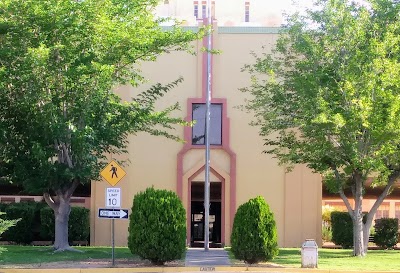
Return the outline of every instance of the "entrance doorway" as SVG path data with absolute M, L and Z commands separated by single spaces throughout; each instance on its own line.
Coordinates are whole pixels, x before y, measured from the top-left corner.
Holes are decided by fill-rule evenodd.
M 204 247 L 204 186 L 204 182 L 192 182 L 191 185 L 191 239 L 190 243 L 191 247 Z M 222 183 L 218 182 L 210 182 L 210 198 L 209 221 L 209 237 L 210 247 L 222 247 L 221 240 L 221 199 Z

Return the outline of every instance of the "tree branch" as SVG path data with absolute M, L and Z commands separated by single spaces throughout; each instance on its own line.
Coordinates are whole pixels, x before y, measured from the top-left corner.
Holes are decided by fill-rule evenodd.
M 339 194 L 345 204 L 347 209 L 349 213 L 352 218 L 354 217 L 354 213 L 353 208 L 352 208 L 350 203 L 347 197 L 344 193 L 342 185 L 341 187 L 340 185 Z M 331 167 L 334 172 L 336 180 L 340 183 L 341 182 L 340 175 L 338 171 L 336 166 L 333 166 Z
M 400 175 L 400 170 L 396 170 L 392 172 L 388 179 L 388 182 L 383 191 L 376 200 L 374 204 L 370 210 L 370 213 L 375 214 L 375 213 L 380 205 L 381 205 L 383 201 L 386 197 L 394 184 L 396 180 Z
M 49 193 L 44 193 L 43 195 L 44 199 L 49 206 L 55 211 L 58 209 L 58 205 L 56 201 L 51 197 Z
M 54 142 L 54 147 L 57 152 L 58 162 L 61 163 L 62 163 L 62 156 L 60 152 L 59 145 L 58 141 L 55 139 Z
M 66 192 L 64 195 L 65 198 L 69 199 L 73 194 L 76 189 L 80 184 L 80 179 L 76 178 L 75 179 L 74 177 L 73 182 L 71 186 Z
M 68 150 L 65 144 L 66 143 L 62 143 L 62 147 L 64 152 L 64 156 L 66 159 L 68 166 L 68 167 L 72 169 L 73 167 L 72 161 L 69 154 Z
M 350 203 L 346 195 L 344 194 L 343 189 L 340 189 L 339 192 L 340 197 L 341 197 L 344 202 L 349 213 L 352 218 L 354 218 L 354 213 L 353 208 L 352 208 Z

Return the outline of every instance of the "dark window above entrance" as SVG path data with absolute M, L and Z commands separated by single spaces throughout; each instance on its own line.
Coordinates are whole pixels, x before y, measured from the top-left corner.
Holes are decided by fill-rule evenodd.
M 206 118 L 206 104 L 202 103 L 196 103 L 192 105 L 192 120 L 195 120 L 196 122 L 192 129 L 192 145 L 205 145 L 206 126 L 205 122 Z M 222 145 L 222 104 L 211 104 L 210 113 L 210 131 L 209 135 L 210 139 L 210 145 Z

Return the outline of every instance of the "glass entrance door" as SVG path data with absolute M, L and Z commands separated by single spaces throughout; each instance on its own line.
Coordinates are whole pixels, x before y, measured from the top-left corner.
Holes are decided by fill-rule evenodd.
M 191 210 L 190 245 L 193 247 L 204 247 L 204 183 L 200 182 L 192 182 L 191 197 L 192 197 L 191 206 Z M 221 212 L 221 183 L 215 182 L 211 183 L 210 190 L 211 201 L 210 205 L 209 226 L 209 233 L 210 247 L 222 247 L 221 242 L 221 221 L 222 217 Z

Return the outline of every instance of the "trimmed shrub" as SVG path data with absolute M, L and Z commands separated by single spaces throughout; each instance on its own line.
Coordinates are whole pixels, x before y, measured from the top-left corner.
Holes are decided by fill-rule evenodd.
M 238 209 L 235 215 L 231 237 L 232 251 L 236 259 L 243 260 L 250 264 L 257 263 L 261 261 L 267 261 L 273 259 L 278 254 L 277 237 L 277 230 L 274 216 L 264 198 L 259 196 L 241 205 Z
M 336 245 L 340 245 L 345 249 L 353 247 L 353 225 L 351 217 L 348 212 L 344 212 L 334 211 L 331 214 L 332 236 L 332 243 L 333 241 Z
M 72 207 L 71 210 L 69 221 L 69 240 L 70 242 L 77 241 L 87 241 L 89 240 L 90 230 L 90 210 L 86 208 L 82 207 Z
M 4 203 L 0 203 L 0 212 L 5 212 L 5 210 L 8 205 L 9 204 Z
M 36 202 L 30 201 L 30 202 L 35 209 L 35 212 L 33 222 L 32 231 L 33 235 L 33 239 L 34 241 L 38 241 L 42 240 L 41 235 L 40 237 L 41 224 L 40 215 L 40 211 L 43 207 L 48 206 L 45 201 L 41 202 Z
M 54 218 L 54 214 L 53 210 L 49 207 L 48 206 L 43 208 L 40 211 L 40 221 L 41 225 L 40 232 L 40 236 L 43 240 L 50 241 L 54 241 L 55 224 L 54 223 L 55 219 Z
M 86 241 L 89 239 L 90 229 L 89 214 L 90 210 L 86 208 L 82 207 L 71 207 L 70 218 L 69 216 L 68 234 L 69 242 L 71 243 L 74 241 Z M 54 241 L 55 235 L 55 222 L 54 213 L 52 209 L 48 206 L 40 209 L 41 223 L 41 228 L 40 233 L 42 239 Z
M 10 241 L 20 244 L 28 244 L 32 242 L 33 238 L 33 234 L 32 230 L 34 222 L 35 212 L 35 204 L 29 202 L 24 203 L 13 203 L 6 207 L 5 211 L 7 220 L 17 219 L 21 218 L 15 226 L 9 228 L 3 235 L 3 240 Z
M 375 220 L 375 230 L 374 241 L 376 245 L 384 249 L 390 249 L 394 247 L 398 242 L 398 228 L 399 222 L 397 218 L 383 218 Z
M 157 190 L 153 188 L 147 188 L 144 192 L 140 192 L 134 196 L 132 210 L 130 217 L 129 224 L 128 246 L 132 254 L 136 254 L 143 259 L 148 259 L 154 264 L 161 265 L 166 262 L 182 258 L 186 248 L 185 244 L 186 240 L 186 213 L 181 201 L 175 192 L 164 190 Z

